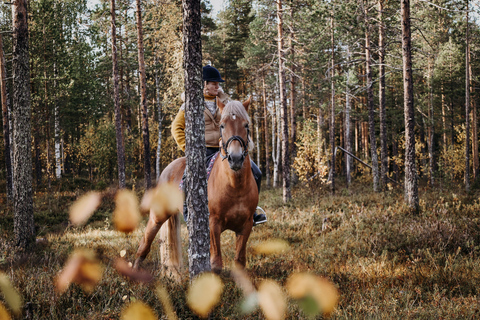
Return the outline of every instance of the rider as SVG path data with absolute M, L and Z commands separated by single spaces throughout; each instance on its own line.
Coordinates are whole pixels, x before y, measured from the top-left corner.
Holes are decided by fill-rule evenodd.
M 229 98 L 219 86 L 219 82 L 224 82 L 218 70 L 210 65 L 203 67 L 204 92 L 205 110 L 204 108 L 205 126 L 206 158 L 210 159 L 219 149 L 220 129 L 219 131 L 221 112 L 217 105 L 217 99 L 226 104 Z M 178 146 L 185 152 L 185 104 L 182 105 L 172 125 L 172 134 Z M 253 161 L 250 159 L 252 171 L 254 177 L 258 188 L 258 192 L 260 192 L 260 188 L 262 173 Z M 267 219 L 262 208 L 258 207 L 254 215 L 254 225 L 265 223 Z

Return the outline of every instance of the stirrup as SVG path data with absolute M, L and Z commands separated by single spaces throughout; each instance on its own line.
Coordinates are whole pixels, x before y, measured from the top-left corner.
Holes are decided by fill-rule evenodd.
M 255 226 L 267 222 L 267 218 L 265 212 L 261 207 L 257 206 L 254 215 L 254 219 L 253 226 Z M 262 211 L 260 212 L 262 213 L 257 213 L 258 210 Z M 260 217 L 256 220 L 255 221 L 255 217 Z

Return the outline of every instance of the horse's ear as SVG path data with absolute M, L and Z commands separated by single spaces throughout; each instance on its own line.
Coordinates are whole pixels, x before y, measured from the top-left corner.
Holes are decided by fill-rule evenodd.
M 247 112 L 249 107 L 249 106 L 251 102 L 251 95 L 246 101 L 242 103 L 244 107 L 246 110 Z
M 217 101 L 217 105 L 219 108 L 221 113 L 222 113 L 225 106 L 225 105 L 220 99 L 216 99 Z

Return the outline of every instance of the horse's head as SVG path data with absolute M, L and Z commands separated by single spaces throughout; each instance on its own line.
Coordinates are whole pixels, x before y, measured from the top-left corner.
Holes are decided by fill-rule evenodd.
M 242 104 L 240 101 L 232 101 L 224 105 L 219 105 L 222 112 L 220 123 L 220 130 L 222 154 L 222 159 L 227 159 L 232 170 L 237 171 L 241 169 L 249 150 L 253 145 L 250 139 L 250 119 L 247 112 L 250 104 L 250 98 Z

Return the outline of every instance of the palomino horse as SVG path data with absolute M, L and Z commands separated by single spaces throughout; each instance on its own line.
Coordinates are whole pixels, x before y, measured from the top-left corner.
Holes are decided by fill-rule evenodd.
M 221 253 L 220 238 L 221 233 L 226 230 L 233 230 L 236 235 L 236 252 L 234 260 L 239 265 L 245 268 L 246 260 L 246 245 L 253 226 L 253 217 L 258 201 L 258 190 L 252 173 L 248 151 L 252 143 L 249 136 L 249 129 L 250 121 L 247 111 L 250 103 L 250 99 L 243 103 L 235 101 L 219 105 L 222 112 L 220 127 L 221 140 L 220 144 L 221 154 L 215 160 L 208 182 L 208 198 L 210 237 L 210 259 L 212 270 L 218 273 L 222 270 L 223 264 Z M 163 263 L 168 267 L 175 267 L 171 271 L 176 272 L 181 265 L 179 215 L 170 216 L 168 223 L 162 228 L 161 237 L 164 241 L 161 242 L 161 246 L 167 245 L 168 251 L 161 249 Z M 144 235 L 141 239 L 136 256 L 135 267 L 138 267 L 148 254 L 152 243 L 158 231 L 166 219 L 159 221 L 154 213 L 150 211 L 149 220 Z M 186 159 L 183 157 L 175 160 L 167 166 L 160 176 L 159 183 L 169 182 L 179 186 L 186 164 Z

